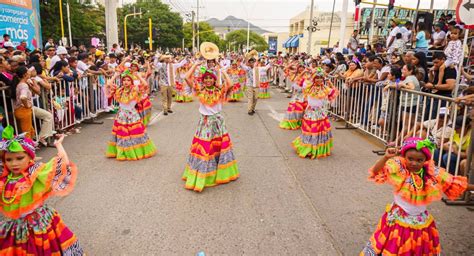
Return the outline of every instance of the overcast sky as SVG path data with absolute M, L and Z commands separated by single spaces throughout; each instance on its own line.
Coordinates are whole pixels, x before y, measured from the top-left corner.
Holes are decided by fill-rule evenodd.
M 278 32 L 288 31 L 289 19 L 301 12 L 310 5 L 311 0 L 218 0 L 199 0 L 201 8 L 200 13 L 201 20 L 205 20 L 211 18 L 223 19 L 230 15 L 244 19 L 248 18 L 250 22 L 267 30 Z M 197 0 L 161 0 L 165 3 L 167 3 L 176 11 L 182 12 L 191 11 L 192 7 L 196 12 Z M 317 9 L 324 11 L 332 11 L 333 0 L 315 0 L 315 5 Z M 401 5 L 407 7 L 416 8 L 417 0 L 395 0 L 395 6 Z M 435 0 L 435 9 L 446 9 L 448 4 L 448 0 Z M 429 9 L 430 5 L 430 0 L 421 0 L 420 4 L 420 8 Z M 342 8 L 342 0 L 336 0 L 335 10 L 339 12 Z M 354 12 L 354 0 L 349 0 L 349 11 Z M 378 0 L 379 3 L 388 3 L 388 0 Z M 135 0 L 118 0 L 126 2 L 132 2 Z

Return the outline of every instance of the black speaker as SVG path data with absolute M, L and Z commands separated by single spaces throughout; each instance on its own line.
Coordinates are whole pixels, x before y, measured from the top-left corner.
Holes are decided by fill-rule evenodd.
M 431 31 L 431 30 L 433 26 L 434 18 L 434 14 L 429 12 L 424 12 L 420 11 L 417 16 L 414 28 L 418 29 L 418 24 L 419 22 L 423 22 L 425 24 L 425 28 L 424 29 Z

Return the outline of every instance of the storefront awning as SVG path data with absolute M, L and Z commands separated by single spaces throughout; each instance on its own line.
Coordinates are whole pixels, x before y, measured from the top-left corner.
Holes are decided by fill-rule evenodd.
M 285 48 L 289 48 L 289 47 L 288 43 L 292 40 L 290 39 L 293 39 L 293 37 L 289 37 L 283 44 L 284 49 Z
M 295 48 L 299 46 L 299 35 L 296 35 L 292 40 L 290 43 L 289 41 L 290 47 Z

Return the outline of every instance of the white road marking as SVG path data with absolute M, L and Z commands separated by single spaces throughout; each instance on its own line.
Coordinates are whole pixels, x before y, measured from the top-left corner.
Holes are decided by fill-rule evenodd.
M 148 125 L 149 126 L 150 126 L 156 123 L 164 118 L 163 111 L 160 111 L 160 112 L 152 116 Z M 171 107 L 172 108 L 176 105 L 175 102 L 172 102 Z
M 280 122 L 283 120 L 285 114 L 283 113 L 279 113 L 268 104 L 266 102 L 265 104 L 270 111 L 272 113 L 268 113 L 268 115 L 277 121 Z

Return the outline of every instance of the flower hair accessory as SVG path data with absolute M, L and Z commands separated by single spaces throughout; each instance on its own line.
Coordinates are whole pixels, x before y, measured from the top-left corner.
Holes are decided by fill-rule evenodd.
M 416 137 L 412 137 L 405 140 L 402 145 L 401 151 L 401 155 L 404 156 L 407 151 L 411 149 L 415 149 L 425 154 L 426 158 L 427 161 L 431 159 L 432 157 L 432 153 L 436 148 L 436 144 L 434 143 L 432 138 L 428 138 L 424 140 L 422 138 Z
M 433 142 L 431 137 L 429 138 L 424 139 L 426 140 L 419 141 L 417 142 L 416 147 L 417 150 L 423 150 L 421 149 L 426 148 L 432 152 L 436 149 L 436 144 Z
M 25 136 L 25 133 L 15 136 L 14 135 L 14 130 L 12 126 L 8 125 L 2 133 L 2 139 L 0 142 L 0 150 L 14 153 L 17 152 L 26 152 L 31 158 L 35 158 L 35 149 L 36 143 L 30 139 Z
M 132 74 L 129 69 L 125 70 L 121 75 L 122 79 L 123 78 L 126 76 L 132 76 Z

